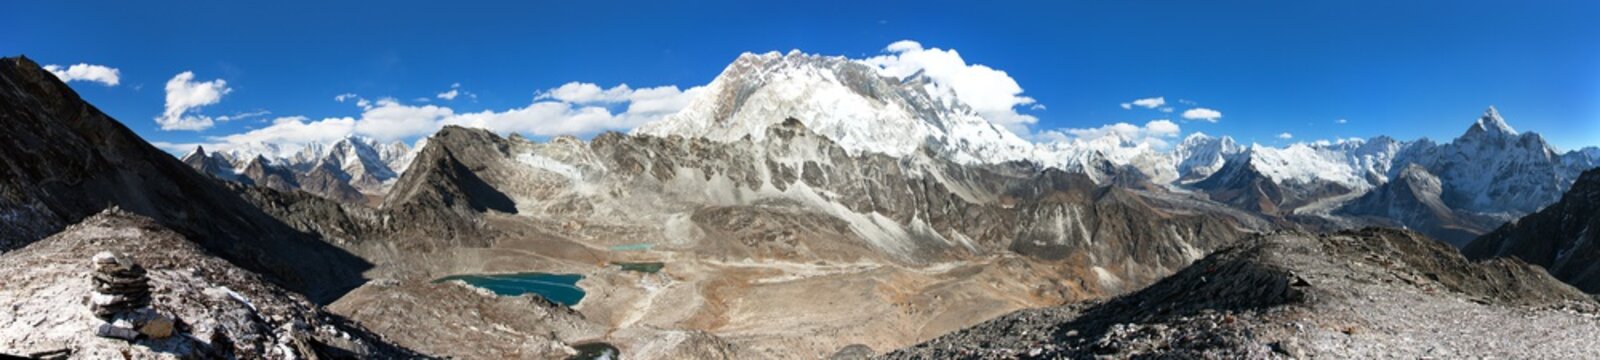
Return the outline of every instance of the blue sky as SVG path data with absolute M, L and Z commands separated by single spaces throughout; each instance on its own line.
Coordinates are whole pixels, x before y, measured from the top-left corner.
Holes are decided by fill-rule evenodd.
M 40 1 L 9 4 L 0 17 L 0 55 L 26 54 L 42 64 L 95 64 L 117 69 L 118 85 L 81 81 L 71 83 L 85 97 L 153 142 L 202 143 L 268 126 L 278 117 L 304 116 L 306 121 L 369 115 L 353 101 L 337 102 L 334 96 L 350 93 L 372 101 L 389 96 L 413 110 L 430 105 L 455 113 L 501 112 L 530 107 L 538 93 L 576 81 L 607 88 L 624 83 L 635 89 L 664 86 L 685 90 L 708 82 L 740 53 L 790 50 L 862 58 L 881 55 L 890 43 L 910 38 L 929 48 L 955 49 L 966 62 L 1005 71 L 1042 109 L 1018 108 L 1040 120 L 1030 129 L 1089 128 L 1113 123 L 1173 119 L 1185 134 L 1198 131 L 1267 144 L 1385 134 L 1401 138 L 1455 138 L 1489 105 L 1495 105 L 1517 130 L 1541 132 L 1562 150 L 1600 144 L 1600 20 L 1600 1 L 1218 1 L 1095 1 L 1060 3 L 892 2 L 789 3 L 763 2 L 620 2 L 552 3 L 400 2 L 384 4 L 282 1 L 241 5 L 230 2 L 165 3 Z M 188 70 L 196 87 L 220 79 L 227 90 L 216 102 L 187 109 L 184 115 L 245 117 L 198 130 L 162 130 L 155 120 L 165 112 L 165 83 Z M 1183 120 L 1180 114 L 1193 106 L 1221 111 L 1218 122 Z M 1163 97 L 1174 113 L 1119 105 L 1148 97 Z M 460 83 L 455 99 L 437 97 Z

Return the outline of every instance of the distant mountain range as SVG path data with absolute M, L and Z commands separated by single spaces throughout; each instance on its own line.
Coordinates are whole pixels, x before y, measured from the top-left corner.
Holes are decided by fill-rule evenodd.
M 311 143 L 294 152 L 283 152 L 277 145 L 271 144 L 234 148 L 220 152 L 207 152 L 201 145 L 180 158 L 183 162 L 200 171 L 220 179 L 268 187 L 285 191 L 302 190 L 328 198 L 350 203 L 370 203 L 368 196 L 378 199 L 409 165 L 415 153 L 411 147 L 402 142 L 383 144 L 368 138 L 350 136 L 330 144 Z
M 715 142 L 766 141 L 767 129 L 792 117 L 852 155 L 879 154 L 905 159 L 923 153 L 962 164 L 1026 163 L 1085 175 L 1098 184 L 1197 192 L 1211 200 L 1266 216 L 1336 228 L 1380 225 L 1412 228 L 1459 246 L 1493 228 L 1556 201 L 1581 172 L 1600 165 L 1600 148 L 1592 147 L 1559 153 L 1538 134 L 1516 132 L 1492 106 L 1459 137 L 1443 144 L 1424 139 L 1403 142 L 1386 136 L 1332 143 L 1298 143 L 1283 147 L 1240 144 L 1227 136 L 1215 137 L 1195 132 L 1168 151 L 1126 143 L 1112 137 L 1090 141 L 1034 143 L 985 120 L 953 94 L 919 73 L 901 79 L 880 74 L 874 66 L 845 58 L 774 52 L 739 56 L 681 112 L 634 130 L 634 134 L 708 139 Z M 186 164 L 222 179 L 288 190 L 299 189 L 347 203 L 375 203 L 406 170 L 417 150 L 402 143 L 383 144 L 352 136 L 332 144 L 311 144 L 291 153 L 274 144 L 258 144 L 207 155 L 201 148 L 183 157 Z

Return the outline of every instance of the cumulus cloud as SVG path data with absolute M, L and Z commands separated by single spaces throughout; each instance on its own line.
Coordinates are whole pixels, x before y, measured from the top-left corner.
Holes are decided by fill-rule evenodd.
M 968 64 L 957 51 L 934 48 L 925 48 L 919 43 L 908 39 L 889 44 L 884 50 L 887 54 L 868 58 L 861 61 L 878 68 L 881 74 L 902 78 L 921 72 L 931 80 L 931 90 L 936 94 L 959 98 L 987 120 L 1015 132 L 1023 134 L 1030 133 L 1029 127 L 1038 122 L 1036 117 L 1018 112 L 1016 108 L 1037 103 L 1033 98 L 1022 96 L 1023 88 L 1005 72 L 979 64 Z
M 590 135 L 607 130 L 626 130 L 679 111 L 700 91 L 699 87 L 683 90 L 673 86 L 666 86 L 634 89 L 622 84 L 605 90 L 594 84 L 575 82 L 544 91 L 528 106 L 501 111 L 487 110 L 478 112 L 460 113 L 448 107 L 435 105 L 407 105 L 390 98 L 369 101 L 358 97 L 341 95 L 337 100 L 357 99 L 357 106 L 363 110 L 359 117 L 338 117 L 315 120 L 303 116 L 281 117 L 274 120 L 271 125 L 241 133 L 209 138 L 208 148 L 226 149 L 264 143 L 296 146 L 313 143 L 330 143 L 352 134 L 370 137 L 380 141 L 402 140 L 433 133 L 445 125 L 455 125 L 482 128 L 501 133 L 515 132 L 542 136 L 565 135 Z M 584 88 L 601 89 L 600 94 L 610 93 L 613 97 L 593 96 L 571 91 Z M 192 149 L 194 144 L 173 144 Z
M 1078 143 L 1114 138 L 1119 143 L 1129 146 L 1146 146 L 1158 148 L 1166 148 L 1169 144 L 1167 139 L 1176 138 L 1181 132 L 1179 125 L 1167 119 L 1156 119 L 1148 122 L 1142 126 L 1121 122 L 1094 128 L 1076 128 L 1049 130 L 1041 132 L 1039 137 L 1042 141 L 1051 142 Z
M 626 101 L 628 97 L 633 91 L 628 85 L 622 84 L 608 89 L 604 89 L 594 83 L 570 82 L 559 87 L 539 92 L 534 100 L 556 100 L 562 102 L 581 104 L 592 104 L 615 103 Z
M 1182 117 L 1189 120 L 1202 120 L 1215 123 L 1223 116 L 1221 112 L 1213 109 L 1205 108 L 1192 108 L 1182 112 Z
M 1285 132 L 1278 134 L 1276 137 L 1280 139 L 1288 140 L 1293 138 L 1293 134 L 1286 132 Z
M 120 70 L 102 65 L 97 65 L 82 63 L 64 67 L 60 65 L 47 65 L 43 68 L 50 72 L 64 82 L 81 81 L 95 82 L 100 83 L 106 86 L 117 86 L 120 82 Z
M 334 96 L 334 100 L 338 102 L 345 102 L 349 100 L 355 99 L 359 99 L 359 95 L 352 93 L 345 93 Z
M 196 113 L 191 113 L 192 110 L 220 102 L 221 98 L 233 90 L 226 85 L 226 80 L 219 79 L 208 81 L 194 81 L 194 72 L 186 71 L 175 76 L 167 82 L 165 87 L 166 97 L 165 109 L 162 115 L 155 119 L 162 130 L 203 130 L 214 126 L 214 118 Z
M 606 130 L 626 130 L 659 119 L 683 109 L 702 88 L 698 87 L 682 90 L 675 86 L 666 86 L 634 89 L 625 84 L 604 88 L 592 83 L 571 82 L 554 89 L 539 92 L 534 103 L 526 107 L 499 112 L 490 111 L 462 114 L 445 121 L 449 124 L 484 128 L 500 132 L 515 132 L 538 135 L 591 134 Z
M 1121 106 L 1125 109 L 1130 109 L 1134 106 L 1143 107 L 1147 109 L 1155 109 L 1164 106 L 1166 103 L 1164 97 L 1154 97 L 1152 98 L 1147 98 L 1137 99 L 1129 103 L 1122 103 Z
M 1347 119 L 1340 118 L 1342 119 L 1336 119 L 1335 123 L 1340 124 L 1344 124 L 1348 123 Z
M 461 89 L 461 83 L 453 83 L 448 91 L 436 94 L 436 97 L 447 101 L 451 101 L 458 97 L 458 96 L 465 95 L 473 99 L 477 98 L 476 94 L 471 93 Z

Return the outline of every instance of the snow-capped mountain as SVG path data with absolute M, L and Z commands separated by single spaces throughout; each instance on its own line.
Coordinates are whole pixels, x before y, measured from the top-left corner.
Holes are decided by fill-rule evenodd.
M 1178 181 L 1184 183 L 1190 183 L 1204 179 L 1222 168 L 1228 158 L 1242 152 L 1245 148 L 1236 143 L 1230 136 L 1212 137 L 1200 132 L 1196 132 L 1185 138 L 1173 151 L 1172 157 L 1175 161 L 1175 170 L 1179 176 Z
M 660 136 L 700 137 L 721 142 L 731 142 L 747 137 L 762 141 L 768 128 L 790 118 L 798 119 L 812 130 L 833 140 L 851 154 L 879 153 L 902 158 L 925 146 L 936 153 L 962 163 L 991 163 L 1019 160 L 1036 160 L 1038 150 L 1034 144 L 984 119 L 952 94 L 941 91 L 920 73 L 902 79 L 883 75 L 875 66 L 841 57 L 819 56 L 792 51 L 786 55 L 775 52 L 742 55 L 730 65 L 681 111 L 662 120 L 639 127 L 633 133 Z
M 1433 146 L 1431 142 L 1422 139 L 1397 155 L 1396 164 L 1418 163 L 1443 180 L 1445 187 L 1444 201 L 1453 207 L 1487 213 L 1509 213 L 1515 216 L 1532 212 L 1557 200 L 1584 169 L 1585 162 L 1575 160 L 1579 155 L 1560 156 L 1538 133 L 1519 133 L 1509 126 L 1494 108 L 1490 107 L 1464 134 L 1449 143 Z
M 209 153 L 201 146 L 197 146 L 194 150 L 179 158 L 183 163 L 203 173 L 208 174 L 223 179 L 237 181 L 241 171 L 237 167 L 233 159 L 226 154 L 220 153 Z
M 269 187 L 280 190 L 303 190 L 337 200 L 351 202 L 365 201 L 363 194 L 382 194 L 404 171 L 416 154 L 412 147 L 398 141 L 386 144 L 365 137 L 349 136 L 331 144 L 314 143 L 297 146 L 262 143 L 237 145 L 225 151 L 206 152 L 200 148 L 183 157 L 184 162 L 194 168 L 219 179 Z
M 338 171 L 334 174 L 364 192 L 381 192 L 384 184 L 398 177 L 399 172 L 404 171 L 402 166 L 398 172 L 396 169 L 398 161 L 409 161 L 410 148 L 402 142 L 382 144 L 367 138 L 349 136 L 331 145 L 312 167 L 317 168 L 325 166 Z

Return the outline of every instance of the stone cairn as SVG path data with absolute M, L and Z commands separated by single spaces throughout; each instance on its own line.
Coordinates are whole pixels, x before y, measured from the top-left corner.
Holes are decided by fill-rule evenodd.
M 95 315 L 103 320 L 112 321 L 120 314 L 132 314 L 151 305 L 151 295 L 149 283 L 144 269 L 126 256 L 119 256 L 106 251 L 93 256 L 95 271 L 93 275 L 94 293 L 91 298 L 91 308 Z
M 95 316 L 105 321 L 96 330 L 97 335 L 104 337 L 132 340 L 141 335 L 158 339 L 170 336 L 174 329 L 174 319 L 151 309 L 151 289 L 145 269 L 127 257 L 107 252 L 100 252 L 93 257 L 94 271 L 92 275 L 94 290 L 90 300 L 90 307 Z

